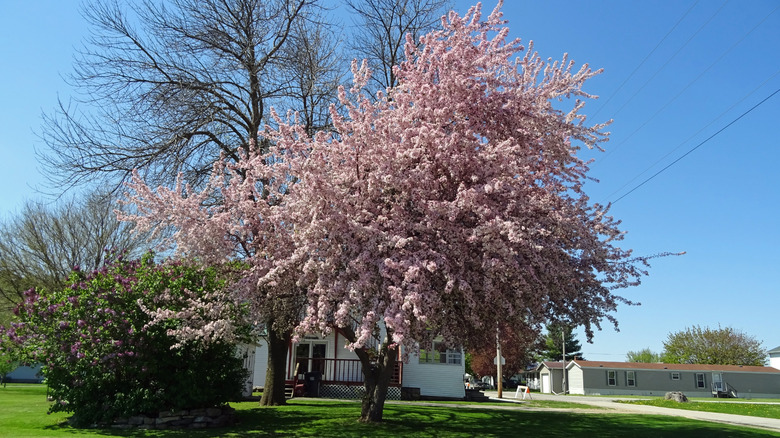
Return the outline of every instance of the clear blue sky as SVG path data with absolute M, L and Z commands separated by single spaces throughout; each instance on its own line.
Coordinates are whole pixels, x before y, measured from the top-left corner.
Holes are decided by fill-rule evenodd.
M 601 182 L 587 184 L 587 191 L 596 202 L 612 202 L 690 150 L 780 88 L 780 3 L 774 0 L 630 1 L 508 1 L 503 10 L 514 35 L 532 41 L 542 56 L 557 59 L 566 51 L 573 60 L 606 70 L 585 87 L 601 99 L 587 104 L 585 112 L 598 122 L 614 118 L 606 153 L 587 153 L 596 160 L 590 174 Z M 656 260 L 642 285 L 621 293 L 642 306 L 618 308 L 619 334 L 607 322 L 592 344 L 582 343 L 585 359 L 623 361 L 626 352 L 647 347 L 659 352 L 668 333 L 696 324 L 709 327 L 731 326 L 759 338 L 767 349 L 780 345 L 780 219 L 778 121 L 780 102 L 779 93 L 638 189 L 618 201 L 611 210 L 628 233 L 624 244 L 640 255 L 685 251 L 687 255 Z M 42 146 L 35 134 L 40 128 L 42 112 L 53 109 L 58 95 L 66 101 L 72 91 L 61 78 L 70 72 L 73 53 L 88 32 L 73 2 L 0 0 L 0 193 L 0 214 L 5 217 L 18 210 L 26 199 L 40 198 L 34 189 L 44 183 L 33 150 Z M 465 11 L 471 2 L 455 1 L 456 10 Z M 486 14 L 495 3 L 485 2 Z

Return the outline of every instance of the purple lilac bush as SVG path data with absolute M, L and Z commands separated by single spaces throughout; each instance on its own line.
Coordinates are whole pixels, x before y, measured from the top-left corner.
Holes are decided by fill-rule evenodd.
M 107 423 L 117 418 L 140 414 L 155 414 L 161 411 L 219 406 L 239 398 L 247 372 L 236 352 L 236 343 L 249 335 L 248 326 L 243 322 L 241 305 L 231 301 L 226 290 L 230 270 L 179 262 L 155 263 L 151 253 L 138 260 L 125 261 L 121 258 L 97 271 L 86 273 L 75 268 L 69 277 L 70 285 L 62 290 L 52 291 L 30 289 L 24 300 L 15 310 L 18 320 L 0 334 L 4 342 L 16 343 L 20 361 L 41 364 L 54 402 L 49 412 L 63 411 L 75 413 L 71 422 L 79 426 Z M 219 333 L 209 333 L 207 327 L 220 327 Z

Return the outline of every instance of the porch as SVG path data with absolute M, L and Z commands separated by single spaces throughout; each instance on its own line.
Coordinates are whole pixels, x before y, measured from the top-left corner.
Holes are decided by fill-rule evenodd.
M 319 357 L 297 357 L 288 367 L 286 381 L 290 384 L 296 385 L 313 378 L 324 384 L 359 385 L 363 385 L 362 365 L 359 359 L 338 359 Z M 398 387 L 402 386 L 403 365 L 402 361 L 397 361 L 390 381 L 390 387 Z

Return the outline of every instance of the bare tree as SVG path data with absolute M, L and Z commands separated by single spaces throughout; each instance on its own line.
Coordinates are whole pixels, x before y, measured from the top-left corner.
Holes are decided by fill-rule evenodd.
M 93 193 L 82 199 L 74 199 L 56 206 L 48 206 L 42 203 L 28 202 L 17 216 L 0 224 L 0 291 L 4 307 L 12 306 L 22 301 L 24 291 L 32 287 L 55 289 L 63 287 L 71 270 L 75 267 L 88 271 L 101 267 L 107 256 L 124 252 L 129 256 L 136 256 L 148 249 L 149 244 L 144 236 L 130 234 L 131 224 L 117 221 L 113 211 L 115 206 L 111 199 L 100 193 Z
M 296 111 L 308 134 L 312 135 L 318 130 L 329 130 L 331 126 L 330 105 L 338 105 L 338 88 L 342 83 L 349 67 L 341 50 L 341 41 L 334 35 L 331 24 L 322 17 L 319 16 L 297 22 L 290 37 L 290 43 L 286 46 L 282 56 L 285 62 L 286 68 L 283 72 L 286 84 L 286 102 L 289 108 Z
M 416 40 L 423 34 L 431 30 L 451 4 L 448 0 L 345 0 L 348 7 L 356 16 L 355 22 L 359 29 L 355 32 L 352 47 L 359 58 L 365 58 L 374 72 L 372 79 L 378 89 L 383 90 L 396 84 L 396 78 L 392 67 L 402 62 L 406 34 L 410 34 Z
M 39 152 L 39 156 L 49 169 L 56 187 L 67 187 L 94 180 L 123 181 L 133 169 L 140 169 L 148 182 L 169 183 L 180 171 L 190 183 L 196 184 L 209 174 L 213 163 L 221 154 L 237 159 L 239 149 L 249 150 L 250 139 L 263 146 L 258 136 L 270 105 L 285 93 L 283 53 L 293 29 L 317 0 L 181 0 L 130 2 L 120 4 L 118 0 L 94 0 L 85 7 L 84 14 L 92 27 L 92 36 L 78 56 L 70 82 L 79 92 L 79 97 L 68 103 L 61 102 L 57 110 L 44 116 L 42 136 L 48 148 Z

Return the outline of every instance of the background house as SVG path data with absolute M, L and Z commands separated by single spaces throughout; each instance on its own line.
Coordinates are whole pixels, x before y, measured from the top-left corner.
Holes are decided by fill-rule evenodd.
M 681 391 L 690 397 L 713 397 L 711 396 L 750 398 L 780 398 L 780 370 L 772 367 L 717 365 L 616 362 L 584 361 L 570 361 L 566 367 L 569 393 L 589 395 L 635 395 L 660 396 L 670 391 Z
M 769 362 L 769 366 L 778 369 L 780 369 L 780 346 L 778 346 L 773 349 L 768 351 L 769 357 L 770 357 Z
M 6 376 L 5 380 L 6 382 L 23 383 L 41 383 L 44 378 L 41 371 L 42 365 L 37 365 L 29 366 L 23 365 L 18 367 Z

